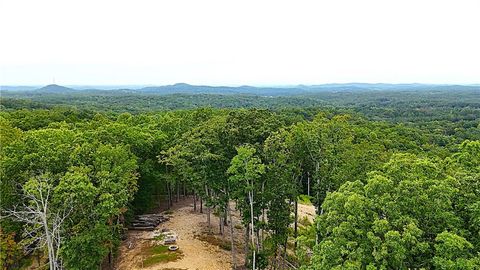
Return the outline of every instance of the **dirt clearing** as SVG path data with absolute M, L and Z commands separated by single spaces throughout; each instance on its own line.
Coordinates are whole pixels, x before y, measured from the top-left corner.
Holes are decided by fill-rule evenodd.
M 169 221 L 160 224 L 156 229 L 167 229 L 175 232 L 178 236 L 176 243 L 182 255 L 178 260 L 166 262 L 162 262 L 148 267 L 142 267 L 142 263 L 147 259 L 144 251 L 157 243 L 152 232 L 146 231 L 129 231 L 127 240 L 122 243 L 116 264 L 115 269 L 121 270 L 144 269 L 154 270 L 159 269 L 188 269 L 211 270 L 223 270 L 231 269 L 231 254 L 226 243 L 230 243 L 229 232 L 229 227 L 225 227 L 225 236 L 220 235 L 218 231 L 218 225 L 219 219 L 212 214 L 211 217 L 211 233 L 208 233 L 207 216 L 205 207 L 203 214 L 193 211 L 191 199 L 188 198 L 175 204 L 172 210 Z M 242 238 L 243 229 L 239 226 L 235 226 L 235 230 L 236 246 L 243 247 Z M 243 254 L 237 254 L 237 260 L 238 264 L 243 264 Z M 239 225 L 238 213 L 234 213 L 234 225 Z M 199 237 L 207 234 L 210 238 Z M 242 249 L 237 251 L 243 252 L 243 248 Z M 208 242 L 206 239 L 212 239 Z

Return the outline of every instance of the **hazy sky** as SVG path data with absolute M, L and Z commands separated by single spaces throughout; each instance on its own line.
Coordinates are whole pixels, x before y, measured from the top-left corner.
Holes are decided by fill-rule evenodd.
M 127 0 L 0 0 L 0 85 L 50 84 L 54 77 L 57 84 L 169 84 L 179 82 L 216 85 L 263 85 L 312 84 L 336 82 L 393 82 L 450 83 L 480 83 L 480 0 L 339 0 L 293 1 L 240 0 L 236 1 L 186 0 Z

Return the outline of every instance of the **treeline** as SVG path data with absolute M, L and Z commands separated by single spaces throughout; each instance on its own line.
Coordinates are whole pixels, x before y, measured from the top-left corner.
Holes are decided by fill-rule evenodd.
M 232 206 L 240 211 L 248 249 L 246 263 L 248 267 L 258 269 L 272 268 L 286 260 L 305 269 L 420 269 L 474 269 L 480 265 L 480 145 L 479 126 L 457 127 L 452 134 L 447 127 L 417 124 L 411 125 L 366 120 L 358 115 L 339 110 L 301 109 L 280 110 L 250 109 L 220 109 L 206 108 L 133 114 L 103 113 L 73 108 L 30 109 L 5 110 L 0 114 L 1 136 L 1 227 L 2 265 L 7 269 L 18 268 L 26 254 L 49 263 L 50 269 L 96 269 L 113 258 L 130 217 L 135 213 L 143 213 L 156 208 L 164 194 L 169 206 L 180 188 L 200 199 L 205 206 L 209 223 L 211 214 L 216 213 L 220 218 L 220 228 L 227 233 L 235 226 L 231 217 Z M 313 225 L 298 219 L 298 201 L 309 197 L 315 206 L 318 217 Z M 235 246 L 232 241 L 232 260 L 235 265 Z
M 24 96 L 21 92 L 10 95 L 8 94 L 4 96 L 1 102 L 5 108 L 29 108 L 43 104 L 43 106 L 73 106 L 83 109 L 88 109 L 96 111 L 105 111 L 139 113 L 153 111 L 161 111 L 183 109 L 192 109 L 204 107 L 225 108 L 269 108 L 267 109 L 286 107 L 312 107 L 325 104 L 323 102 L 305 97 L 272 97 L 243 94 L 222 95 L 220 94 L 172 94 L 166 95 L 144 94 L 121 93 L 100 95 L 96 93 L 60 94 L 44 94 L 29 96 Z
M 472 119 L 479 114 L 480 106 L 480 87 L 444 86 L 405 89 L 381 90 L 358 88 L 330 88 L 309 93 L 297 88 L 285 89 L 275 94 L 262 93 L 262 88 L 258 88 L 258 92 L 247 94 L 224 92 L 227 94 L 209 93 L 181 93 L 169 92 L 165 94 L 153 92 L 136 92 L 132 90 L 118 90 L 64 91 L 49 92 L 35 91 L 26 92 L 18 91 L 2 91 L 1 103 L 4 109 L 39 108 L 46 106 L 72 106 L 82 109 L 90 109 L 96 111 L 107 111 L 136 113 L 165 110 L 190 109 L 210 106 L 216 108 L 258 108 L 275 109 L 289 107 L 313 107 L 326 106 L 338 108 L 348 108 L 359 112 L 373 120 L 390 120 L 399 122 L 443 120 L 456 121 Z

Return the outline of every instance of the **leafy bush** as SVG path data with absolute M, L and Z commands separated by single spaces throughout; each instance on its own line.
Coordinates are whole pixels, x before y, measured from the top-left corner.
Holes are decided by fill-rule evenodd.
M 306 205 L 312 205 L 312 202 L 311 202 L 313 198 L 312 196 L 304 195 L 306 194 L 302 194 L 298 196 L 298 203 Z

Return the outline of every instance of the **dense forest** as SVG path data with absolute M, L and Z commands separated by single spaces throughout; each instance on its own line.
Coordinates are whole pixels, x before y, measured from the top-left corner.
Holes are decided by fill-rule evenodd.
M 89 93 L 47 94 L 11 93 L 2 97 L 0 117 L 1 135 L 1 205 L 0 241 L 2 269 L 21 269 L 34 258 L 43 258 L 50 269 L 100 269 L 114 258 L 133 215 L 152 212 L 161 202 L 171 207 L 181 191 L 192 196 L 205 208 L 209 224 L 211 214 L 220 217 L 220 226 L 228 235 L 238 225 L 245 231 L 246 254 L 245 267 L 236 262 L 237 247 L 231 241 L 232 267 L 254 269 L 277 269 L 284 260 L 294 268 L 306 269 L 480 269 L 480 94 L 477 89 L 452 91 L 438 89 L 430 92 L 420 90 L 330 91 L 272 96 L 245 94 L 226 95 L 197 93 L 159 95 L 119 93 L 95 94 Z M 316 218 L 313 223 L 298 218 L 298 205 L 302 201 L 315 205 Z M 241 224 L 233 224 L 231 211 L 240 211 Z

